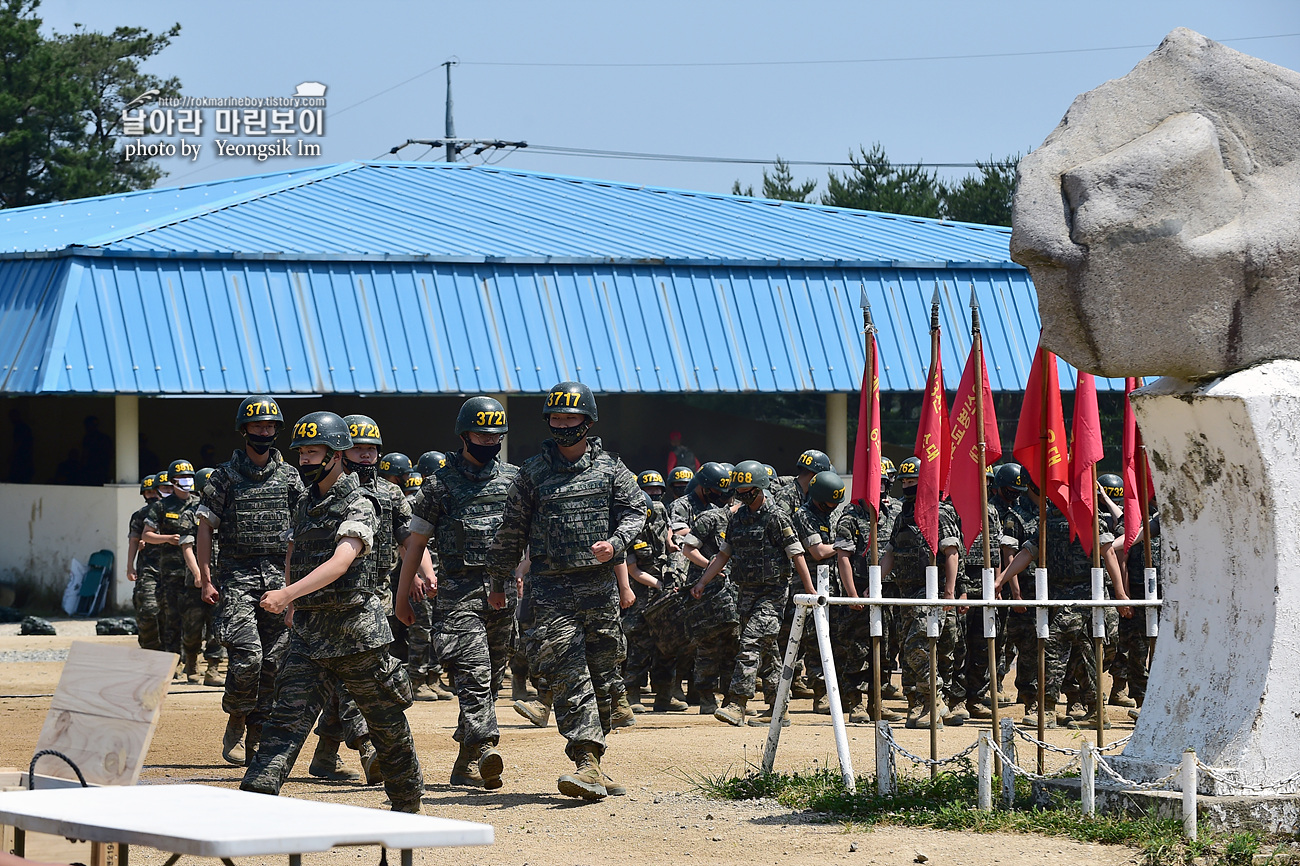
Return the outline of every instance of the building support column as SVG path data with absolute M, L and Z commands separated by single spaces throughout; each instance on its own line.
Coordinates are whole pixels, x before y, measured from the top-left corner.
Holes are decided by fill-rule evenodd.
M 508 435 L 502 438 L 502 446 L 499 455 L 499 459 L 503 462 L 509 462 L 508 453 L 509 440 Z M 505 410 L 507 415 L 507 421 L 509 421 L 509 416 L 508 395 L 504 393 L 490 395 L 500 403 Z
M 846 393 L 826 393 L 826 421 L 827 439 L 825 451 L 839 475 L 847 475 L 848 465 L 848 402 Z
M 139 412 L 139 399 L 137 395 L 124 395 L 120 394 L 115 396 L 115 481 L 120 484 L 138 484 L 140 479 L 139 457 L 140 439 Z

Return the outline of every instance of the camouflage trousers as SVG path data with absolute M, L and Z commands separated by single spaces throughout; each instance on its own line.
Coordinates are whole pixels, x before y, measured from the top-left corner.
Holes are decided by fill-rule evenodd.
M 435 613 L 434 599 L 426 598 L 412 603 L 415 621 L 407 630 L 407 670 L 412 680 L 417 686 L 438 672 L 438 654 L 435 648 L 435 636 L 438 630 L 437 621 L 440 617 L 440 613 Z
M 183 660 L 201 655 L 214 660 L 221 658 L 220 645 L 216 640 L 208 640 L 208 619 L 212 612 L 210 606 L 203 603 L 199 588 L 193 585 L 193 579 L 187 569 L 177 573 L 163 573 L 161 580 L 163 623 L 163 645 L 168 651 L 180 653 Z
M 162 650 L 161 609 L 158 588 L 158 574 L 150 569 L 142 569 L 137 572 L 137 579 L 131 596 L 137 620 L 139 646 L 144 649 Z
M 513 605 L 498 611 L 483 605 L 481 610 L 478 606 L 440 611 L 440 622 L 435 638 L 436 654 L 451 677 L 459 702 L 458 722 L 453 737 L 455 741 L 472 745 L 483 743 L 495 745 L 500 741 L 494 702 L 502 683 L 506 666 L 512 653 L 514 614 Z
M 260 725 L 271 710 L 275 679 L 288 644 L 288 633 L 283 614 L 272 614 L 259 606 L 263 592 L 282 588 L 284 584 L 282 560 L 277 567 L 276 558 L 264 557 L 241 561 L 237 571 L 233 569 L 222 576 L 218 619 L 220 638 L 228 653 L 229 662 L 222 708 L 227 714 L 247 716 L 250 723 Z
M 1037 701 L 1038 687 L 1038 677 L 1036 615 L 1033 609 L 1022 612 L 1011 611 L 1008 617 L 1005 632 L 1005 639 L 1015 650 L 1015 686 L 1018 700 L 1032 699 Z
M 565 575 L 533 579 L 531 601 L 535 623 L 530 641 L 535 653 L 529 660 L 550 686 L 557 726 L 567 741 L 566 754 L 573 760 L 580 746 L 594 746 L 599 754 L 605 753 L 605 736 L 610 729 L 611 700 L 622 686 L 620 670 L 627 653 L 621 628 L 617 588 L 611 571 L 601 570 L 599 577 L 585 575 L 570 582 Z
M 1081 703 L 1091 708 L 1095 699 L 1096 681 L 1092 671 L 1096 665 L 1096 655 L 1092 637 L 1092 610 L 1080 610 L 1084 625 L 1087 650 L 1072 649 L 1061 690 L 1067 704 Z M 1110 667 L 1116 651 L 1119 617 L 1115 608 L 1106 608 L 1104 612 L 1105 636 L 1103 646 L 1102 671 Z M 1085 663 L 1086 659 L 1093 663 L 1090 669 Z
M 1083 693 L 1077 696 L 1083 700 L 1091 700 L 1096 693 L 1097 671 L 1091 635 L 1091 611 L 1072 608 L 1058 608 L 1051 611 L 1049 622 L 1049 636 L 1045 643 L 1045 706 L 1049 712 L 1054 709 L 1071 670 L 1071 663 L 1078 665 L 1074 672 L 1082 681 L 1078 687 Z
M 970 608 L 965 619 L 966 632 L 965 694 L 968 701 L 988 702 L 990 695 L 989 657 L 987 639 L 984 633 L 984 614 L 982 608 Z M 1006 643 L 1007 608 L 995 608 L 995 662 L 998 666 L 997 679 L 999 683 L 1006 671 L 1001 668 L 1002 650 Z
M 1118 623 L 1115 659 L 1110 669 L 1113 678 L 1127 682 L 1129 696 L 1138 702 L 1144 699 L 1148 683 L 1148 658 L 1156 640 L 1146 637 L 1146 621 L 1144 608 L 1135 608 L 1133 617 L 1127 619 L 1119 618 Z
M 777 585 L 740 585 L 737 605 L 740 621 L 737 654 L 727 694 L 748 699 L 754 696 L 760 668 L 766 668 L 762 689 L 774 694 L 780 661 L 778 639 L 789 595 L 789 583 Z
M 842 693 L 858 691 L 865 695 L 871 692 L 873 661 L 869 610 L 856 611 L 847 606 L 834 606 L 830 608 L 831 624 L 831 641 L 838 683 Z M 819 677 L 824 684 L 824 676 L 821 671 L 820 654 L 818 649 L 816 668 Z M 807 628 L 814 628 L 811 611 L 807 620 Z M 810 662 L 809 669 L 814 669 Z
M 263 728 L 259 748 L 241 783 L 241 789 L 276 795 L 291 771 L 333 680 L 341 682 L 356 702 L 369 727 L 387 794 L 395 807 L 418 801 L 423 793 L 423 778 L 405 714 L 414 697 L 405 668 L 382 647 L 337 657 L 313 659 L 304 653 L 300 644 L 291 638 L 281 671 L 276 681 L 274 707 Z
M 900 608 L 905 628 L 902 644 L 903 680 L 904 690 L 909 696 L 927 706 L 930 696 L 929 669 L 930 640 L 927 635 L 927 608 L 921 607 Z M 941 694 L 954 702 L 964 699 L 964 693 L 957 697 L 959 689 L 954 687 L 954 662 L 957 642 L 960 638 L 959 621 L 955 608 L 945 609 L 938 610 L 940 628 L 936 645 L 937 667 L 937 680 Z
M 331 678 L 327 685 L 327 694 L 315 730 L 316 735 L 325 742 L 344 743 L 353 750 L 359 750 L 362 744 L 369 738 L 370 732 L 367 723 L 358 706 L 348 693 L 346 688 L 337 678 Z
M 642 597 L 631 607 L 622 611 L 620 624 L 627 646 L 623 683 L 625 689 L 641 688 L 648 675 L 651 683 L 657 684 L 672 681 L 676 659 L 664 656 L 657 647 L 655 634 L 643 614 L 648 599 Z

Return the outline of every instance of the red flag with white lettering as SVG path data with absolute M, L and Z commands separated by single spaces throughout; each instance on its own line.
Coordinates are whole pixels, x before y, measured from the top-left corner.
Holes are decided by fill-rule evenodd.
M 933 553 L 937 554 L 939 538 L 938 533 L 938 518 L 939 504 L 948 473 L 951 437 L 945 401 L 940 352 L 936 349 L 933 354 L 914 452 L 920 463 L 915 510 L 917 525 Z
M 983 527 L 980 486 L 985 484 L 985 468 L 998 460 L 1002 453 L 992 397 L 981 345 L 973 341 L 971 350 L 950 416 L 952 450 L 950 473 L 947 487 L 962 524 L 964 549 L 968 551 Z M 986 447 L 984 461 L 980 459 L 976 404 L 979 399 L 983 399 L 983 422 Z M 975 387 L 975 372 L 977 348 L 979 352 L 979 364 L 982 381 L 978 393 Z
M 1044 351 L 1040 344 L 1037 350 L 1026 389 L 1012 454 L 1038 486 L 1063 513 L 1070 514 L 1068 453 L 1055 354 Z M 1047 444 L 1047 478 L 1042 478 L 1041 455 L 1041 436 L 1044 414 L 1046 414 Z M 1044 377 L 1047 384 L 1047 398 L 1044 402 L 1043 387 Z
M 1093 525 L 1097 499 L 1093 479 L 1092 467 L 1103 458 L 1102 437 L 1094 376 L 1080 371 L 1077 380 L 1073 418 L 1073 452 L 1070 458 L 1070 484 L 1071 510 L 1069 517 L 1072 537 L 1077 535 L 1085 551 L 1091 555 L 1093 543 Z
M 880 429 L 879 381 L 877 345 L 874 331 L 869 330 L 867 336 L 868 362 L 865 370 L 861 389 L 859 419 L 855 444 L 852 483 L 852 500 L 871 505 L 874 515 L 879 513 L 881 467 L 882 459 Z
M 1134 389 L 1142 386 L 1140 380 L 1131 377 L 1126 379 L 1122 448 L 1122 473 L 1124 484 L 1124 551 L 1128 550 L 1135 541 L 1142 527 L 1142 511 L 1148 508 L 1154 494 L 1149 461 L 1145 461 L 1146 502 L 1140 502 L 1141 492 L 1138 480 L 1138 455 L 1141 451 L 1142 441 L 1129 396 Z

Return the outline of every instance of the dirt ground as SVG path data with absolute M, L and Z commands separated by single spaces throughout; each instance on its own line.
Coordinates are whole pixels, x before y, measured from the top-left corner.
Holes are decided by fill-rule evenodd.
M 539 730 L 518 716 L 504 699 L 497 703 L 506 785 L 496 793 L 453 788 L 446 783 L 457 748 L 450 737 L 456 714 L 455 701 L 418 703 L 407 712 L 425 775 L 425 814 L 492 824 L 496 833 L 493 847 L 416 851 L 416 863 L 477 864 L 733 863 L 805 866 L 930 863 L 940 866 L 1133 863 L 1134 850 L 1030 835 L 972 834 L 889 827 L 866 829 L 790 811 L 771 801 L 733 803 L 709 799 L 697 793 L 689 779 L 707 774 L 736 773 L 761 758 L 766 729 L 730 727 L 696 713 L 640 715 L 635 726 L 612 734 L 604 768 L 629 787 L 629 795 L 589 804 L 559 796 L 555 787 L 556 777 L 571 768 L 554 724 Z M 59 637 L 18 637 L 14 625 L 0 630 L 0 766 L 27 767 L 63 664 L 56 661 L 14 661 L 20 651 L 66 649 L 74 638 L 134 645 L 134 637 L 93 637 L 93 623 L 58 621 Z M 243 772 L 220 759 L 220 739 L 224 724 L 220 690 L 176 683 L 169 692 L 140 784 L 198 783 L 235 787 Z M 837 760 L 829 717 L 812 715 L 807 699 L 794 704 L 792 726 L 783 733 L 776 767 L 782 770 L 805 769 Z M 287 796 L 381 808 L 387 803 L 381 787 L 322 782 L 305 774 L 313 738 L 284 789 Z M 344 848 L 307 856 L 309 865 L 376 862 L 375 848 Z M 855 771 L 870 772 L 874 761 L 870 727 L 849 725 Z M 973 742 L 984 724 L 945 729 L 940 736 L 940 755 L 953 754 Z M 928 749 L 928 732 L 895 730 L 901 745 L 921 755 Z M 161 864 L 165 856 L 146 848 L 131 851 L 132 863 Z M 1049 732 L 1054 743 L 1077 746 L 1078 732 Z M 1126 717 L 1107 732 L 1109 740 L 1127 736 L 1130 726 Z M 356 753 L 346 752 L 345 759 L 357 769 Z

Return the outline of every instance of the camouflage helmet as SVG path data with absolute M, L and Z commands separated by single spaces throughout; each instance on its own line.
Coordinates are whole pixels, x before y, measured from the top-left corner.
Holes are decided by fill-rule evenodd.
M 468 399 L 463 403 L 458 413 L 455 426 L 456 435 L 463 437 L 467 432 L 476 432 L 488 434 L 507 434 L 509 429 L 505 408 L 498 400 L 487 396 L 476 396 Z
M 643 490 L 649 487 L 659 487 L 662 491 L 666 486 L 662 474 L 655 470 L 644 470 L 638 477 L 637 482 L 639 487 Z
M 153 476 L 155 480 L 154 487 L 157 489 L 164 486 L 171 486 L 171 481 L 167 470 L 165 469 Z
M 275 398 L 269 395 L 258 394 L 246 397 L 239 405 L 236 417 L 236 432 L 243 433 L 245 424 L 256 421 L 271 421 L 276 422 L 282 427 L 286 422 Z
M 770 486 L 771 479 L 762 463 L 756 460 L 745 460 L 737 464 L 731 474 L 732 488 L 749 487 L 765 490 Z
M 343 418 L 351 437 L 353 446 L 364 445 L 374 445 L 382 448 L 382 436 L 379 426 L 371 417 L 360 414 L 351 414 Z
M 547 418 L 552 414 L 577 414 L 586 415 L 593 424 L 598 420 L 596 401 L 590 387 L 577 381 L 565 381 L 557 384 L 548 391 L 543 407 L 543 417 Z
M 348 426 L 342 417 L 332 412 L 320 411 L 304 415 L 294 426 L 290 449 L 296 449 L 313 445 L 322 445 L 334 451 L 345 451 L 353 445 Z
M 994 479 L 994 486 L 1000 488 L 1008 488 L 1020 492 L 1028 490 L 1021 465 L 1014 462 L 1008 462 L 997 467 Z
M 141 479 L 140 488 L 140 492 L 142 495 L 155 490 L 157 483 L 157 474 L 151 474 Z
M 815 503 L 825 505 L 838 505 L 843 502 L 846 494 L 845 484 L 840 476 L 832 471 L 823 471 L 816 474 L 810 482 L 808 493 L 811 500 Z
M 178 459 L 171 462 L 167 470 L 167 474 L 173 485 L 177 479 L 187 477 L 194 477 L 196 473 L 193 466 L 189 461 L 182 459 Z
M 422 476 L 427 476 L 433 474 L 436 470 L 446 465 L 446 455 L 442 452 L 434 450 L 422 453 L 417 462 L 416 467 Z
M 698 473 L 693 473 L 693 479 L 698 487 L 719 492 L 725 492 L 731 486 L 731 474 L 718 462 L 711 461 L 702 465 Z
M 805 450 L 796 460 L 796 470 L 797 474 L 809 473 L 814 474 L 824 471 L 834 471 L 833 465 L 829 458 L 824 452 L 814 449 Z
M 906 459 L 899 464 L 897 470 L 897 479 L 905 482 L 910 481 L 915 482 L 919 477 L 919 472 L 921 464 L 920 458 L 914 456 Z
M 381 457 L 378 464 L 378 470 L 381 475 L 388 476 L 397 476 L 404 477 L 412 471 L 412 465 L 408 456 L 400 452 L 391 452 Z
M 895 478 L 898 470 L 892 460 L 887 457 L 882 456 L 880 469 L 882 478 L 887 478 L 891 483 Z
M 673 469 L 670 474 L 668 480 L 671 485 L 675 487 L 688 485 L 695 476 L 695 471 L 685 466 L 680 466 Z
M 1112 473 L 1108 473 L 1098 477 L 1097 482 L 1112 500 L 1118 501 L 1123 499 L 1124 494 L 1124 483 L 1121 477 Z
M 776 469 L 770 464 L 763 464 L 764 468 L 768 473 L 769 477 L 774 483 L 778 477 Z
M 417 471 L 411 470 L 404 478 L 402 485 L 405 495 L 410 496 L 414 495 L 419 490 L 423 483 L 423 475 Z
M 210 467 L 206 467 L 198 470 L 195 474 L 195 490 L 201 492 L 203 491 L 210 477 L 213 473 L 214 469 Z

